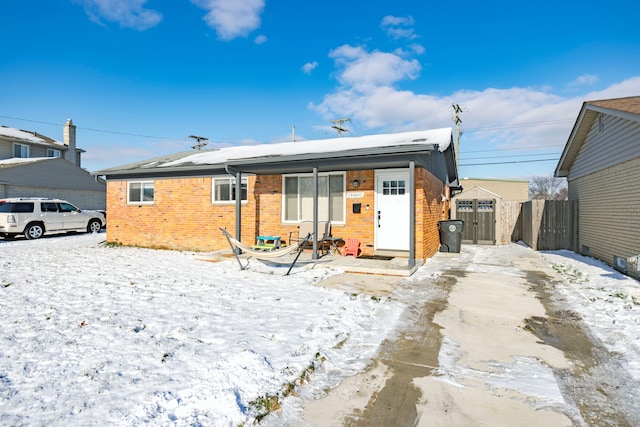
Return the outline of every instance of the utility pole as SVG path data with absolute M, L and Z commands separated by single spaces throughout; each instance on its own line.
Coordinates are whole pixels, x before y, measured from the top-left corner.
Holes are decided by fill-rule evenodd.
M 202 141 L 208 141 L 208 138 L 200 136 L 192 135 L 187 136 L 194 139 L 198 142 L 196 144 L 191 147 L 194 149 L 199 150 L 203 147 L 207 145 L 208 143 Z
M 455 115 L 454 119 L 455 125 L 455 144 L 456 164 L 456 168 L 458 168 L 460 152 L 459 141 L 460 133 L 459 126 L 462 121 L 460 115 L 462 111 L 461 107 L 457 104 L 452 104 L 454 111 Z
M 349 132 L 349 130 L 344 128 L 343 127 L 343 123 L 346 122 L 351 122 L 350 118 L 341 118 L 343 119 L 330 120 L 333 124 L 331 127 L 337 130 L 338 134 L 338 137 L 341 137 L 342 132 Z

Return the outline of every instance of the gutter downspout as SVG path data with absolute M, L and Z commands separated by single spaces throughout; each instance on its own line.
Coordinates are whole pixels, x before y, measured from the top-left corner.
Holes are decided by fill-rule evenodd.
M 410 234 L 409 239 L 410 243 L 408 264 L 411 269 L 416 265 L 415 254 L 415 216 L 416 205 L 415 188 L 415 163 L 412 159 L 409 164 L 409 187 L 410 203 L 409 234 Z

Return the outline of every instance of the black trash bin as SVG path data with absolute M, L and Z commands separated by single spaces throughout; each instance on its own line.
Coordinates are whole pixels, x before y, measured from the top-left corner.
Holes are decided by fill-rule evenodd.
M 461 241 L 464 224 L 464 220 L 446 220 L 438 222 L 441 247 L 440 245 L 440 252 L 460 253 L 461 245 Z

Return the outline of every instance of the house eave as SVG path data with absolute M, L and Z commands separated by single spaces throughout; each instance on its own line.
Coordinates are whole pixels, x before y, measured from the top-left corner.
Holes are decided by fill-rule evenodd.
M 568 177 L 572 165 L 599 114 L 605 114 L 635 122 L 640 122 L 640 115 L 632 111 L 625 111 L 620 109 L 607 107 L 602 105 L 595 105 L 606 101 L 593 101 L 589 102 L 584 102 L 580 112 L 576 121 L 554 172 L 554 177 Z
M 303 173 L 311 171 L 314 167 L 323 172 L 334 170 L 360 170 L 367 169 L 408 167 L 410 161 L 414 160 L 420 166 L 425 166 L 427 161 L 423 158 L 439 148 L 434 144 L 418 144 L 389 147 L 379 147 L 324 153 L 287 155 L 237 159 L 231 159 L 223 163 L 205 164 L 184 163 L 177 166 L 164 166 L 160 165 L 147 168 L 141 167 L 139 163 L 130 168 L 108 169 L 92 172 L 93 175 L 101 175 L 117 179 L 127 179 L 135 177 L 152 177 L 199 176 L 204 175 L 223 174 L 229 171 L 260 175 L 279 173 Z
M 130 169 L 113 171 L 105 170 L 94 171 L 90 174 L 97 176 L 103 176 L 109 179 L 157 178 L 198 177 L 196 176 L 226 174 L 224 163 L 216 165 L 187 165 L 179 167 L 156 168 L 148 169 Z
M 315 154 L 303 154 L 232 160 L 226 162 L 227 170 L 260 175 L 278 173 L 301 173 L 308 172 L 315 168 L 322 172 L 334 170 L 355 170 L 408 167 L 410 161 L 413 160 L 424 166 L 425 162 L 420 159 L 438 148 L 434 145 L 419 144 L 421 145 L 408 145 L 389 147 L 381 147 Z
M 582 107 L 577 119 L 573 127 L 567 142 L 564 148 L 554 172 L 554 177 L 567 177 L 570 168 L 587 136 L 598 114 L 585 102 Z

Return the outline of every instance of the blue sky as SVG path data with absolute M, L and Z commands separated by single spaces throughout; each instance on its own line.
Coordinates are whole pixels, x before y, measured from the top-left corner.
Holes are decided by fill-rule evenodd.
M 242 0 L 35 0 L 3 2 L 0 18 L 0 34 L 4 47 L 0 65 L 0 124 L 38 132 L 62 141 L 62 125 L 70 117 L 77 126 L 78 146 L 84 149 L 83 166 L 91 171 L 191 149 L 190 135 L 209 137 L 209 148 L 241 144 L 271 143 L 290 140 L 294 124 L 296 139 L 322 139 L 336 136 L 329 120 L 348 117 L 349 136 L 454 126 L 452 103 L 461 106 L 460 176 L 519 179 L 552 174 L 583 101 L 640 95 L 640 3 L 635 0 L 614 0 L 604 3 L 570 1 L 506 2 L 435 2 L 412 0 L 324 1 Z

